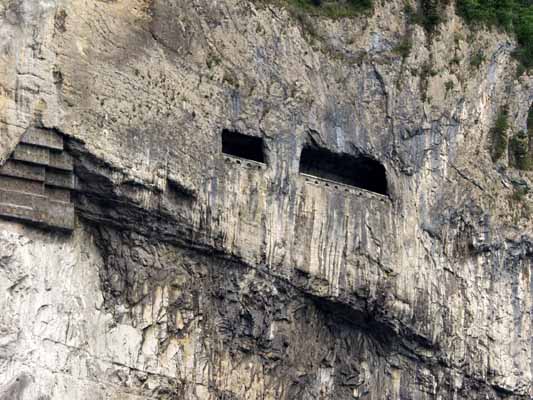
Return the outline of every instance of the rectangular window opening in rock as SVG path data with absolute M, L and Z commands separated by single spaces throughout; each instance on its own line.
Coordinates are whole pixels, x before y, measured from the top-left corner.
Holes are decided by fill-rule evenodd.
M 245 135 L 235 131 L 224 129 L 222 132 L 222 151 L 224 154 L 236 157 L 261 163 L 265 163 L 263 138 Z
M 386 171 L 383 165 L 379 162 L 371 158 L 361 155 L 357 156 L 346 154 L 338 154 L 318 147 L 304 146 L 301 154 L 300 163 L 300 173 L 326 180 L 366 190 L 382 195 L 388 195 Z

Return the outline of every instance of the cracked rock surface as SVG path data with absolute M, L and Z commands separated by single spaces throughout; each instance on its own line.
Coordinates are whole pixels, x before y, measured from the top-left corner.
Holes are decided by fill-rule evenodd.
M 496 163 L 490 159 L 491 129 L 501 108 L 508 105 L 511 131 L 527 130 L 527 116 L 533 100 L 533 82 L 526 73 L 517 78 L 513 39 L 496 31 L 468 29 L 449 5 L 444 23 L 431 35 L 406 20 L 404 0 L 378 1 L 372 15 L 344 19 L 296 18 L 274 1 L 217 0 L 0 0 L 0 165 L 6 161 L 27 130 L 36 127 L 60 133 L 74 162 L 76 227 L 72 233 L 49 231 L 3 219 L 0 225 L 0 399 L 62 400 L 67 399 L 227 399 L 527 399 L 533 397 L 533 276 L 533 234 L 530 192 L 517 190 L 531 187 L 531 173 L 513 169 L 506 155 Z M 363 155 L 383 166 L 387 176 L 387 197 L 299 174 L 301 149 L 307 144 L 357 158 Z M 225 129 L 263 138 L 265 163 L 260 164 L 222 155 L 221 131 Z M 408 36 L 414 45 L 405 58 L 395 49 Z M 486 58 L 478 68 L 471 65 L 471 57 L 482 51 Z

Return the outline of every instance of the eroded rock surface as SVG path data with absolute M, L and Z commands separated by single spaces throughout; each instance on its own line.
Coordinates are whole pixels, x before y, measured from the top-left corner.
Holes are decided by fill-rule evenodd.
M 445 21 L 432 35 L 407 21 L 403 0 L 378 3 L 372 15 L 343 19 L 298 19 L 274 2 L 185 0 L 39 0 L 0 0 L 0 161 L 4 164 L 28 130 L 52 131 L 61 136 L 74 165 L 76 224 L 72 233 L 41 229 L 8 220 L 0 222 L 0 309 L 0 399 L 526 399 L 533 396 L 532 281 L 533 248 L 531 214 L 531 174 L 509 167 L 507 156 L 495 163 L 490 159 L 491 129 L 499 111 L 508 105 L 512 131 L 525 130 L 533 95 L 532 79 L 526 74 L 517 78 L 512 39 L 498 32 L 468 29 L 448 6 Z M 300 173 L 300 154 L 305 145 L 366 162 L 345 165 L 379 165 L 386 172 L 386 190 L 374 193 Z M 265 162 L 249 161 L 222 154 L 222 130 L 263 138 Z M 410 54 L 399 54 L 398 47 L 407 37 L 413 44 Z M 482 51 L 486 60 L 474 68 L 470 58 Z

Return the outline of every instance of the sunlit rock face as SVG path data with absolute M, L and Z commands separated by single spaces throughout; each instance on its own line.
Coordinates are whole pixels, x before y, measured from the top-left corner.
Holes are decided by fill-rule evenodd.
M 445 21 L 432 35 L 407 21 L 404 0 L 377 3 L 371 15 L 336 20 L 316 17 L 297 18 L 275 2 L 184 0 L 7 0 L 0 3 L 0 211 L 0 280 L 0 399 L 85 399 L 526 399 L 533 396 L 531 326 L 533 245 L 531 215 L 531 173 L 512 169 L 506 157 L 495 163 L 490 158 L 491 128 L 501 107 L 508 105 L 512 132 L 525 131 L 533 94 L 531 78 L 517 75 L 511 38 L 488 30 L 470 31 L 448 6 Z M 50 200 L 62 203 L 37 221 L 24 217 Z M 408 55 L 396 50 L 407 37 L 413 44 Z M 482 50 L 486 60 L 477 68 L 469 60 Z M 62 142 L 62 149 L 51 147 L 45 136 Z M 70 180 L 52 181 L 59 171 Z M 45 175 L 26 175 L 40 167 Z

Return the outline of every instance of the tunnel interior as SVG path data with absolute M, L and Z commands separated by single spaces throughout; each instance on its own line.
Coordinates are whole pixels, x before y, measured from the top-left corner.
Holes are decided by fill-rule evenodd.
M 265 163 L 264 150 L 264 146 L 262 138 L 242 134 L 238 132 L 226 129 L 222 130 L 222 152 L 225 154 L 262 163 Z
M 325 149 L 309 146 L 305 146 L 302 151 L 300 161 L 300 173 L 305 174 L 356 187 L 384 195 L 388 195 L 386 171 L 383 165 L 379 162 L 373 159 L 363 155 L 356 156 L 345 154 L 337 154 Z

